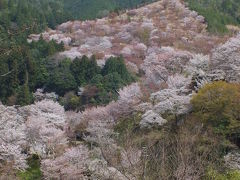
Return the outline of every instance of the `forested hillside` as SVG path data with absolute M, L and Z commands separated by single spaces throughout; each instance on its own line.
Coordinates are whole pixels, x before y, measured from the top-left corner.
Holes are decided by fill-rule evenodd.
M 70 12 L 71 16 L 75 19 L 83 19 L 81 20 L 89 19 L 93 19 L 97 17 L 100 17 L 105 16 L 111 11 L 118 10 L 126 8 L 136 8 L 138 5 L 147 3 L 155 1 L 153 0 L 96 0 L 98 1 L 92 0 L 64 0 L 64 6 L 65 12 Z
M 43 29 L 47 27 L 54 28 L 58 24 L 62 23 L 73 18 L 85 20 L 86 19 L 92 19 L 103 15 L 107 15 L 106 12 L 112 11 L 116 9 L 129 8 L 134 8 L 141 4 L 148 2 L 152 2 L 154 0 L 100 0 L 96 1 L 92 0 L 40 0 L 0 0 L 0 22 L 1 28 L 15 28 L 23 26 L 27 26 L 27 27 L 35 25 L 32 30 L 38 31 Z
M 63 44 L 58 45 L 53 41 L 48 43 L 43 41 L 31 44 L 27 43 L 28 34 L 40 32 L 48 27 L 54 29 L 59 24 L 75 18 L 88 19 L 97 18 L 105 9 L 105 16 L 110 11 L 112 11 L 117 8 L 131 8 L 144 1 L 105 1 L 85 1 L 41 0 L 0 0 L 0 73 L 0 100 L 4 103 L 11 105 L 16 104 L 24 105 L 33 102 L 32 94 L 36 89 L 47 85 L 50 72 L 54 66 L 50 58 L 56 52 L 64 50 Z M 68 90 L 76 90 L 76 83 L 73 89 L 72 85 Z M 65 88 L 63 83 L 57 92 Z M 110 91 L 109 87 L 106 93 L 104 89 L 105 95 L 100 96 L 106 96 Z M 100 100 L 103 101 L 108 102 L 111 98 L 107 100 Z M 122 86 L 123 81 L 118 83 Z
M 1 0 L 0 3 L 0 22 L 1 28 L 15 28 L 24 26 L 29 27 L 33 26 L 33 24 L 35 25 L 32 29 L 36 31 L 43 30 L 41 29 L 48 27 L 46 26 L 53 28 L 58 24 L 63 22 L 67 20 L 68 15 L 64 11 L 63 3 L 59 0 L 40 0 L 42 1 L 36 0 Z
M 203 15 L 208 23 L 209 27 L 208 28 L 210 32 L 217 33 L 224 33 L 228 31 L 226 25 L 232 24 L 233 25 L 239 25 L 240 23 L 240 1 L 238 0 L 187 0 L 185 1 L 189 3 L 190 8 L 198 12 L 199 14 Z
M 152 0 L 0 0 L 0 179 L 19 180 L 61 179 L 68 180 L 107 180 L 156 180 L 160 179 L 167 180 L 240 180 L 240 36 L 238 27 L 239 21 L 239 2 L 235 0 L 163 0 L 148 4 Z M 236 31 L 228 33 L 229 23 Z
M 31 33 L 40 32 L 47 27 L 51 27 L 53 28 L 58 24 L 67 20 L 68 19 L 63 10 L 63 4 L 57 1 L 46 0 L 42 1 L 34 0 L 1 0 L 0 3 L 0 70 L 0 78 L 0 98 L 3 103 L 14 104 L 18 104 L 22 105 L 31 103 L 33 101 L 31 93 L 40 85 L 45 81 L 46 75 L 45 67 L 48 62 L 47 57 L 52 55 L 56 52 L 64 49 L 62 44 L 58 45 L 53 41 L 48 43 L 44 41 L 40 41 L 35 44 L 27 44 L 27 36 Z

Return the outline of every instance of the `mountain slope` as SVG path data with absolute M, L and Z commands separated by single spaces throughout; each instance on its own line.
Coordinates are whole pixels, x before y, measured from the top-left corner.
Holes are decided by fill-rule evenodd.
M 108 11 L 118 7 L 117 2 L 109 0 L 107 1 L 74 1 L 52 0 L 0 0 L 0 75 L 5 75 L 0 77 L 0 100 L 5 103 L 8 102 L 9 98 L 15 99 L 8 104 L 16 104 L 17 99 L 22 99 L 20 104 L 27 104 L 33 101 L 31 93 L 38 87 L 41 87 L 46 81 L 49 74 L 46 69 L 48 65 L 48 58 L 53 55 L 56 51 L 63 50 L 63 46 L 56 45 L 53 41 L 49 43 L 42 41 L 29 45 L 27 42 L 27 36 L 32 33 L 38 33 L 49 27 L 54 29 L 57 25 L 70 19 L 71 16 L 79 16 L 84 19 L 94 18 L 98 16 L 99 10 L 104 10 Z M 132 3 L 127 3 L 125 7 L 129 7 Z M 133 1 L 134 5 L 141 1 Z M 77 13 L 82 12 L 81 15 Z M 25 98 L 26 103 L 23 102 Z
M 225 42 L 225 38 L 209 34 L 206 30 L 207 26 L 204 17 L 186 7 L 181 0 L 162 0 L 137 9 L 129 10 L 119 15 L 115 14 L 101 19 L 82 21 L 69 21 L 57 26 L 55 30 L 49 29 L 42 33 L 30 35 L 28 40 L 32 55 L 24 51 L 20 53 L 12 53 L 2 60 L 6 61 L 0 70 L 6 70 L 11 67 L 15 69 L 9 73 L 10 77 L 1 82 L 0 92 L 8 93 L 9 83 L 13 90 L 23 92 L 18 97 L 22 100 L 29 92 L 26 85 L 32 85 L 31 80 L 43 80 L 50 79 L 48 83 L 39 87 L 65 95 L 59 99 L 54 93 L 47 93 L 40 89 L 34 94 L 35 100 L 34 104 L 21 107 L 0 105 L 0 179 L 16 179 L 16 175 L 23 179 L 30 177 L 45 179 L 95 179 L 104 180 L 108 179 L 119 180 L 158 179 L 224 179 L 235 180 L 240 178 L 239 163 L 240 155 L 239 151 L 240 133 L 240 84 L 240 35 L 232 38 Z M 64 111 L 78 105 L 80 101 L 90 105 L 79 111 Z M 35 70 L 31 60 L 39 61 L 35 69 L 41 71 L 43 76 L 30 76 Z M 133 84 L 128 70 L 135 74 L 137 82 Z M 56 49 L 62 49 L 65 44 L 65 52 L 56 53 Z M 68 109 L 61 106 L 66 102 L 70 102 Z M 99 100 L 107 101 L 101 107 Z M 28 70 L 19 71 L 23 67 L 28 67 Z M 15 101 L 14 95 L 7 100 Z M 110 90 L 108 95 L 102 90 Z M 19 79 L 22 86 L 18 88 Z M 54 40 L 61 45 L 56 45 Z M 125 67 L 124 60 L 128 68 Z M 44 65 L 48 70 L 44 70 Z M 118 56 L 114 58 L 109 56 Z

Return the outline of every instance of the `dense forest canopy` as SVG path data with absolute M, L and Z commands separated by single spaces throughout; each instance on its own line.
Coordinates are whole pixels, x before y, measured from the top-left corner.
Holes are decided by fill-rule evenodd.
M 133 8 L 140 4 L 153 1 L 151 0 L 114 0 L 100 0 L 96 1 L 92 0 L 40 0 L 0 0 L 0 23 L 2 28 L 21 26 L 32 26 L 33 23 L 36 23 L 33 30 L 37 31 L 41 30 L 47 27 L 54 28 L 58 24 L 71 19 L 81 19 L 83 20 L 88 19 L 92 19 L 103 15 L 107 15 L 106 11 L 107 12 L 116 10 L 114 9 L 129 8 Z
M 232 24 L 233 25 L 239 25 L 240 23 L 240 1 L 238 0 L 187 0 L 185 1 L 189 3 L 190 8 L 196 11 L 205 17 L 207 21 L 209 26 L 208 28 L 210 32 L 217 33 L 224 33 L 228 31 L 226 27 L 226 25 Z
M 99 17 L 106 16 L 110 11 L 114 11 L 122 9 L 131 8 L 136 8 L 138 5 L 147 3 L 155 1 L 153 0 L 97 0 L 99 1 L 91 0 L 64 0 L 64 8 L 66 12 L 70 12 L 71 16 L 75 19 L 83 19 L 81 20 L 88 19 L 93 19 L 97 17 Z
M 35 24 L 34 29 L 32 30 L 38 31 L 48 27 L 54 28 L 57 24 L 61 23 L 69 19 L 67 14 L 64 10 L 63 4 L 61 1 L 57 0 L 58 1 L 52 0 L 45 0 L 41 1 L 37 0 L 1 0 L 0 3 L 0 21 L 1 25 L 5 28 L 11 28 L 15 27 L 28 26 L 26 27 L 32 26 L 34 22 Z

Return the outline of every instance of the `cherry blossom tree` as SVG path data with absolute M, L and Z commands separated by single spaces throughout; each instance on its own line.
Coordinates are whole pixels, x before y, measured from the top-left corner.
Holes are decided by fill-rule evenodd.
M 87 176 L 87 166 L 86 164 L 89 157 L 89 152 L 87 147 L 83 145 L 78 145 L 80 146 L 70 148 L 65 151 L 66 152 L 56 158 L 52 159 L 53 158 L 43 160 L 41 165 L 41 169 L 43 172 L 44 176 L 48 179 L 67 179 L 76 180 L 81 179 L 83 180 L 88 179 Z
M 152 102 L 154 106 L 154 108 L 153 106 L 154 111 L 160 114 L 168 113 L 178 115 L 187 113 L 191 108 L 190 104 L 191 94 L 184 95 L 178 94 L 179 92 L 178 90 L 168 89 L 164 89 L 152 94 L 151 97 Z
M 89 135 L 86 135 L 85 140 L 92 142 L 97 142 L 97 143 L 106 141 L 106 142 L 111 140 L 110 136 L 112 135 L 113 131 L 113 126 L 120 117 L 126 115 L 134 110 L 134 106 L 140 103 L 141 91 L 139 84 L 135 83 L 126 87 L 125 87 L 119 91 L 119 98 L 116 102 L 112 102 L 106 106 L 101 107 L 97 107 L 86 109 L 84 112 L 76 114 L 72 113 L 67 117 L 69 118 L 68 122 L 68 126 L 74 131 L 79 131 L 83 130 L 82 125 L 84 126 L 84 131 Z
M 239 80 L 240 78 L 240 58 L 239 60 L 240 52 L 239 53 L 240 45 L 240 34 L 235 37 L 232 38 L 224 44 L 219 46 L 219 47 L 214 50 L 213 51 L 211 59 L 211 63 L 210 66 L 212 71 L 215 71 L 216 69 L 221 70 L 225 73 L 225 80 L 233 82 L 240 82 Z
M 167 84 L 169 89 L 174 89 L 183 90 L 187 88 L 187 87 L 191 82 L 191 76 L 187 77 L 181 74 L 176 74 L 172 76 L 170 76 L 168 77 Z
M 168 47 L 156 48 L 158 47 L 153 47 L 148 49 L 147 55 L 145 59 L 143 64 L 141 66 L 142 69 L 145 73 L 147 85 L 152 83 L 157 85 L 161 85 L 162 83 L 166 83 L 168 79 L 168 77 L 174 74 L 182 74 L 187 66 L 189 61 L 192 57 L 192 54 L 188 52 L 184 51 L 175 50 L 174 48 Z
M 2 168 L 2 162 L 8 163 L 12 163 L 13 165 L 13 169 L 15 169 L 24 170 L 27 166 L 26 161 L 27 155 L 24 153 L 22 153 L 26 150 L 27 146 L 27 138 L 25 133 L 26 129 L 25 123 L 25 119 L 21 111 L 13 107 L 6 107 L 2 105 L 0 105 L 0 158 L 1 162 L 0 164 L 0 168 Z
M 130 85 L 123 88 L 119 91 L 119 98 L 115 105 L 118 106 L 115 108 L 111 108 L 112 113 L 116 113 L 113 115 L 118 117 L 117 118 L 122 115 L 131 113 L 134 109 L 134 105 L 135 106 L 141 102 L 141 100 L 142 94 L 141 89 L 138 83 L 134 83 Z
M 65 115 L 64 108 L 57 103 L 51 100 L 44 100 L 23 108 L 28 115 L 26 123 L 27 128 L 26 130 L 31 153 L 36 153 L 43 157 L 51 155 L 55 155 L 59 151 L 63 150 L 67 143 L 67 138 L 65 132 L 66 120 Z
M 54 156 L 63 151 L 66 146 L 68 142 L 65 133 L 65 113 L 63 107 L 57 103 L 50 100 L 44 100 L 32 105 L 19 108 L 13 107 L 6 107 L 0 104 L 0 159 L 5 163 L 9 164 L 13 164 L 13 169 L 24 170 L 27 166 L 26 160 L 28 156 L 27 154 L 37 154 L 44 158 L 50 156 Z

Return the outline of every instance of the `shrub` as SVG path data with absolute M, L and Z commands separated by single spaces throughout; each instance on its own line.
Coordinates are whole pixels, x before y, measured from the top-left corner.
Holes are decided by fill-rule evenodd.
M 76 110 L 81 104 L 81 98 L 78 96 L 74 94 L 76 93 L 72 92 L 69 92 L 65 94 L 64 97 L 63 96 L 60 100 L 60 103 L 64 106 L 65 110 Z
M 202 120 L 205 124 L 213 126 L 216 132 L 225 134 L 226 135 L 235 135 L 239 136 L 240 134 L 239 130 L 240 122 L 240 84 L 234 84 L 228 83 L 221 81 L 217 82 L 205 85 L 196 95 L 194 95 L 191 101 L 193 108 L 193 113 Z
M 148 45 L 150 37 L 150 30 L 145 28 L 141 29 L 140 29 L 136 32 L 136 36 L 140 39 L 140 41 L 146 45 Z

